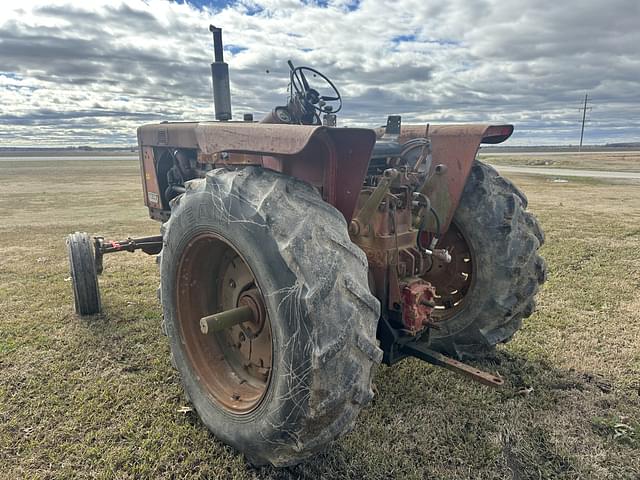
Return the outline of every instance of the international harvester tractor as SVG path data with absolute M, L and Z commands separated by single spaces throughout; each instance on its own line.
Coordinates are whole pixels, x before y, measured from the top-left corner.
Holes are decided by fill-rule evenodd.
M 316 69 L 290 64 L 289 100 L 255 123 L 248 114 L 243 121 L 232 121 L 228 68 L 223 59 L 221 30 L 212 26 L 215 60 L 211 65 L 216 122 L 165 122 L 142 126 L 137 132 L 144 199 L 151 218 L 162 223 L 159 236 L 112 241 L 77 232 L 67 238 L 76 312 L 80 315 L 98 314 L 101 309 L 98 279 L 105 253 L 140 250 L 159 257 L 163 331 L 168 336 L 173 364 L 179 372 L 187 399 L 214 436 L 240 450 L 252 464 L 293 465 L 310 456 L 353 427 L 360 409 L 373 398 L 372 377 L 379 362 L 390 365 L 412 356 L 496 386 L 504 379 L 461 362 L 490 352 L 496 344 L 508 341 L 534 310 L 534 296 L 545 279 L 545 263 L 537 252 L 545 238 L 535 218 L 526 211 L 527 198 L 508 180 L 475 158 L 480 144 L 496 144 L 508 139 L 514 128 L 510 125 L 404 125 L 400 116 L 390 115 L 383 128 L 336 128 L 336 118 L 343 100 L 336 86 Z

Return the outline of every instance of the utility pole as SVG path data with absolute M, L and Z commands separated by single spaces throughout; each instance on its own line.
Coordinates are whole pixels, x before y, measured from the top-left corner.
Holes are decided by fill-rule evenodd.
M 585 96 L 584 102 L 584 106 L 579 109 L 583 111 L 582 120 L 580 142 L 578 151 L 580 152 L 582 148 L 583 142 L 584 130 L 586 115 L 587 110 L 591 110 L 591 107 L 587 108 L 588 97 L 588 93 L 586 93 Z

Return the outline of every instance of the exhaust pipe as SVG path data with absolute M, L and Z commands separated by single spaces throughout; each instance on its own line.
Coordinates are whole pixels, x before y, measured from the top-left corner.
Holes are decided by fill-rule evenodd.
M 223 121 L 227 121 L 232 118 L 231 109 L 231 103 L 229 81 L 229 74 L 228 65 L 223 61 L 222 29 L 214 26 L 210 25 L 209 30 L 213 33 L 214 61 L 211 65 L 212 84 L 213 88 L 215 115 L 216 120 Z

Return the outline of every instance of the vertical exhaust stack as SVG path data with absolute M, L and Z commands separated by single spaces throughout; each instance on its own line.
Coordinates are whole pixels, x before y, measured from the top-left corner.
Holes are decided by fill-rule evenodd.
M 223 59 L 222 29 L 214 26 L 210 25 L 209 30 L 213 33 L 214 56 L 214 61 L 211 65 L 212 82 L 214 99 L 215 114 L 215 118 L 220 121 L 227 121 L 232 118 L 228 66 Z

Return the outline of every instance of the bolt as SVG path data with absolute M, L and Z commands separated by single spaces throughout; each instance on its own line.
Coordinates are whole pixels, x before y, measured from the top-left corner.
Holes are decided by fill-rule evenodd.
M 232 279 L 230 279 L 229 282 L 229 287 L 233 289 L 237 288 L 236 287 L 236 284 L 234 280 Z

